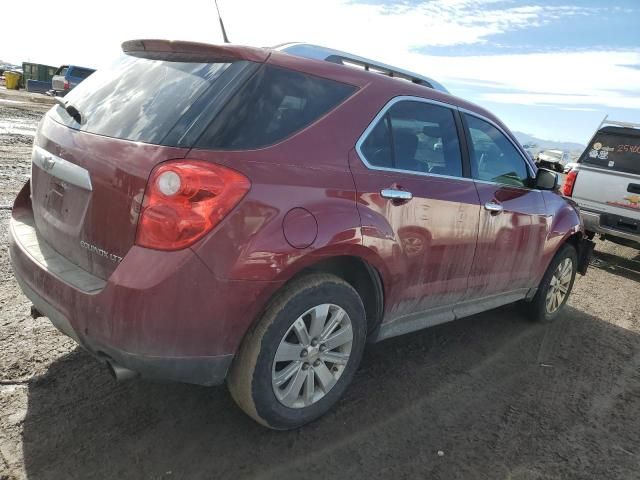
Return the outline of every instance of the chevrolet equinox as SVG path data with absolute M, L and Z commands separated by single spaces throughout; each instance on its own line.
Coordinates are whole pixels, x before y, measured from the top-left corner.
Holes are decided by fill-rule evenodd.
M 104 363 L 118 379 L 135 376 L 210 385 L 226 383 L 237 404 L 257 422 L 274 429 L 292 429 L 320 417 L 337 402 L 353 378 L 367 344 L 518 301 L 533 320 L 550 321 L 558 317 L 570 294 L 576 273 L 585 273 L 592 246 L 583 231 L 577 206 L 557 193 L 557 174 L 536 167 L 507 128 L 487 110 L 450 95 L 439 84 L 359 59 L 344 59 L 339 52 L 319 58 L 317 48 L 269 49 L 138 39 L 123 43 L 124 55 L 109 68 L 96 71 L 43 117 L 34 140 L 31 177 L 15 199 L 10 227 L 10 254 L 15 276 L 36 313 L 47 316 L 55 326 Z

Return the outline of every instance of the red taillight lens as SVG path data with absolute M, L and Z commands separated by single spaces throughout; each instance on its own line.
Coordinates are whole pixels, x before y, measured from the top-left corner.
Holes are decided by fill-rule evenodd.
M 576 178 L 578 174 L 578 170 L 571 170 L 567 175 L 562 188 L 562 194 L 569 197 L 572 196 L 573 191 Z
M 145 247 L 162 250 L 177 250 L 191 245 L 212 229 L 233 209 L 249 190 L 250 182 L 245 176 L 234 170 L 208 162 L 183 160 L 164 163 L 154 169 L 147 185 L 139 217 L 136 239 L 136 244 Z
M 64 90 L 68 90 L 70 85 L 68 80 L 65 79 L 64 82 L 63 86 Z

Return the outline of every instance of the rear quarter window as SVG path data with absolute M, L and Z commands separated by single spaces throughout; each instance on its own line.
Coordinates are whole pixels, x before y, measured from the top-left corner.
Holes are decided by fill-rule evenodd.
M 579 162 L 612 171 L 628 173 L 640 175 L 640 137 L 636 136 L 628 136 L 613 134 L 598 134 L 585 151 Z
M 244 85 L 224 107 L 204 132 L 196 144 L 197 148 L 236 150 L 259 148 L 274 144 L 311 124 L 342 102 L 356 90 L 354 86 L 277 67 L 265 65 Z

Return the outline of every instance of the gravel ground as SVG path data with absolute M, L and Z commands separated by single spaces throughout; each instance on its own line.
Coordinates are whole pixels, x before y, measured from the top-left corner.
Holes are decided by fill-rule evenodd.
M 324 418 L 295 432 L 273 432 L 256 425 L 235 407 L 226 389 L 134 381 L 116 385 L 102 366 L 54 329 L 46 318 L 31 319 L 28 302 L 12 277 L 6 247 L 0 250 L 0 479 L 80 478 L 354 478 L 503 479 L 526 480 L 579 478 L 590 479 L 639 479 L 640 466 L 640 252 L 599 241 L 595 264 L 586 276 L 577 279 L 570 304 L 560 321 L 547 325 L 529 323 L 511 306 L 373 345 L 367 352 L 355 381 L 337 407 Z M 0 205 L 8 205 L 28 175 L 31 135 L 0 131 Z M 0 106 L 0 126 L 19 118 L 34 127 L 41 113 Z M 6 245 L 9 210 L 0 209 L 0 242 Z

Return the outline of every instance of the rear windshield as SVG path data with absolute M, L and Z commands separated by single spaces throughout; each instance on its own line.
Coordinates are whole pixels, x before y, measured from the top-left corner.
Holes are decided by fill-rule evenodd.
M 80 78 L 85 79 L 94 72 L 93 70 L 82 68 L 73 68 L 72 72 L 72 76 Z
M 354 92 L 356 88 L 350 85 L 281 68 L 264 65 L 234 96 L 216 117 L 197 142 L 196 147 L 212 149 L 251 149 L 267 146 L 278 142 L 309 125 L 339 104 Z
M 62 66 L 56 71 L 55 75 L 65 76 L 68 70 L 68 66 Z
M 215 91 L 218 78 L 230 67 L 231 63 L 194 63 L 153 60 L 137 58 L 124 55 L 109 68 L 98 70 L 75 88 L 65 97 L 65 101 L 79 111 L 82 119 L 80 125 L 59 105 L 52 111 L 53 119 L 75 129 L 106 136 L 155 144 L 163 144 L 163 140 L 194 103 L 206 92 Z
M 580 160 L 584 164 L 598 167 L 613 171 L 636 174 L 640 175 L 640 137 L 606 133 L 598 133 L 583 154 Z
M 74 107 L 81 114 L 81 124 L 73 119 L 61 105 L 52 110 L 52 119 L 75 129 L 101 135 L 153 144 L 214 149 L 251 149 L 273 144 L 311 124 L 340 103 L 356 90 L 353 86 L 281 68 L 244 61 L 228 63 L 195 63 L 147 59 L 123 56 L 110 68 L 98 70 L 77 86 L 65 97 L 66 105 Z

